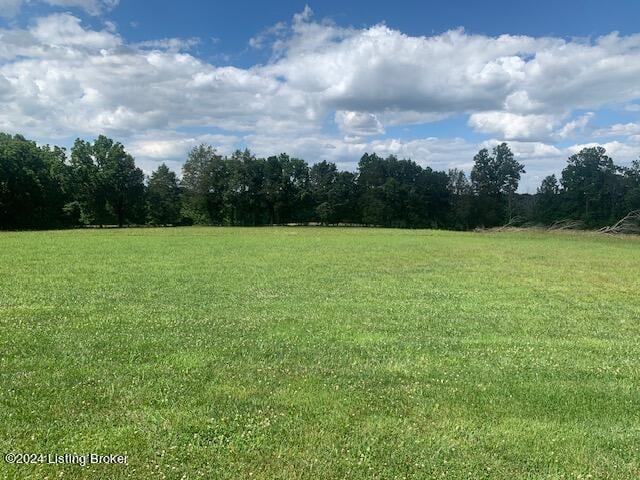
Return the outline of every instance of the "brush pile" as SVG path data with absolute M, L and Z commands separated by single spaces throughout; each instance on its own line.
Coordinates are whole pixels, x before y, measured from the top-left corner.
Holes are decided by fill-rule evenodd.
M 629 213 L 615 224 L 611 226 L 604 227 L 598 230 L 598 232 L 608 234 L 640 234 L 640 210 L 636 210 Z

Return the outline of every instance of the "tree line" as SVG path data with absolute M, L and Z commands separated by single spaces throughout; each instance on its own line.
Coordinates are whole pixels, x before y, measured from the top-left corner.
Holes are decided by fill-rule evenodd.
M 312 165 L 284 154 L 259 159 L 248 150 L 239 150 L 228 156 L 221 155 L 212 146 L 204 144 L 191 149 L 183 166 L 181 179 L 163 163 L 147 178 L 121 143 L 101 135 L 92 142 L 77 139 L 69 154 L 63 147 L 40 145 L 21 136 L 0 133 L 0 229 L 27 229 L 119 225 L 181 225 L 202 224 L 251 226 L 295 223 L 354 224 L 410 228 L 441 228 L 462 230 L 503 225 L 507 223 L 551 224 L 566 219 L 578 221 L 588 229 L 609 225 L 630 211 L 640 209 L 640 162 L 635 160 L 630 167 L 617 166 L 602 147 L 586 148 L 569 158 L 560 178 L 552 175 L 545 178 L 535 195 L 518 194 L 517 189 L 524 169 L 506 143 L 477 152 L 469 177 L 461 170 L 438 171 L 395 156 L 381 157 L 374 153 L 361 156 L 356 172 L 340 171 L 334 163 L 323 161 Z

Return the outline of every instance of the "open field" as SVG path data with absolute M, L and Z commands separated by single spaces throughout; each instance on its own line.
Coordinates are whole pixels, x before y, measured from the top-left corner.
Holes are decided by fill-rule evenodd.
M 323 478 L 595 478 L 628 479 L 640 477 L 640 240 L 587 234 L 513 232 L 485 234 L 374 229 L 272 228 L 256 229 L 180 228 L 164 229 L 96 230 L 0 234 L 0 448 L 1 452 L 128 454 L 128 465 L 102 466 L 0 465 L 0 478 Z

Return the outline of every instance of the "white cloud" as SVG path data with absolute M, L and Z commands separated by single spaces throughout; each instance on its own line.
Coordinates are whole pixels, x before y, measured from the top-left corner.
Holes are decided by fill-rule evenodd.
M 594 115 L 594 112 L 589 112 L 567 123 L 562 127 L 558 133 L 558 137 L 562 139 L 571 137 L 577 133 L 584 131 L 584 130 L 588 123 Z
M 571 146 L 567 149 L 571 155 L 578 152 L 584 148 L 597 146 L 601 146 L 605 148 L 608 155 L 612 157 L 618 164 L 628 164 L 633 160 L 638 158 L 638 155 L 640 151 L 640 143 L 637 140 L 626 143 L 616 141 L 601 143 L 593 143 L 578 144 Z
M 274 25 L 266 29 L 255 36 L 250 38 L 249 42 L 249 46 L 255 49 L 260 49 L 264 47 L 269 41 L 273 41 L 276 39 L 281 38 L 286 34 L 287 30 L 287 25 L 283 22 L 279 22 Z
M 344 134 L 352 136 L 366 136 L 384 133 L 384 130 L 376 115 L 369 113 L 338 110 L 335 115 L 335 122 Z
M 92 15 L 99 15 L 104 12 L 112 9 L 118 6 L 121 0 L 45 0 L 48 4 L 63 7 L 75 7 L 80 8 Z
M 284 150 L 312 161 L 326 159 L 352 164 L 366 151 L 410 157 L 438 168 L 468 167 L 479 145 L 460 138 L 400 138 L 388 133 L 389 138 L 367 138 L 391 132 L 393 127 L 432 122 L 451 116 L 467 116 L 470 128 L 511 142 L 523 160 L 534 162 L 533 170 L 561 165 L 569 152 L 552 144 L 562 139 L 575 142 L 592 117 L 590 113 L 575 118 L 576 112 L 611 105 L 631 109 L 640 99 L 640 34 L 623 37 L 614 34 L 591 41 L 506 35 L 492 37 L 455 30 L 432 36 L 409 36 L 381 24 L 368 28 L 343 28 L 327 21 L 314 21 L 308 8 L 289 24 L 282 23 L 253 38 L 253 47 L 271 47 L 274 56 L 266 63 L 247 68 L 213 65 L 187 52 L 198 39 L 160 39 L 131 44 L 122 39 L 112 23 L 101 29 L 90 29 L 68 12 L 35 19 L 29 28 L 0 28 L 0 129 L 48 139 L 107 133 L 131 144 L 132 151 L 150 164 L 165 158 L 177 161 L 192 145 L 206 138 L 227 148 L 246 145 L 265 155 Z M 112 7 L 118 2 L 50 0 L 57 5 L 78 6 L 92 14 Z M 179 132 L 193 128 L 228 131 L 221 136 L 187 135 Z M 611 131 L 639 132 L 614 125 Z M 626 140 L 630 150 L 638 145 L 632 138 Z M 620 153 L 623 147 L 611 144 Z
M 79 19 L 69 14 L 55 14 L 50 16 L 37 19 L 36 24 L 30 31 L 34 38 L 40 45 L 55 48 L 68 47 L 83 48 L 93 52 L 100 49 L 110 49 L 122 44 L 121 38 L 109 31 L 109 29 L 102 31 L 87 30 L 82 27 Z
M 84 10 L 91 15 L 99 15 L 114 8 L 119 4 L 119 0 L 43 0 L 53 6 L 70 7 L 76 7 Z
M 375 112 L 386 111 L 413 111 L 435 113 L 495 109 L 501 106 L 513 83 L 521 77 L 524 61 L 514 53 L 533 49 L 539 43 L 543 45 L 549 41 L 517 37 L 505 37 L 493 38 L 467 35 L 461 31 L 451 31 L 436 37 L 410 37 L 381 25 L 362 30 L 348 30 L 312 22 L 293 25 L 293 35 L 288 41 L 283 58 L 268 67 L 265 71 L 284 77 L 291 86 L 316 95 L 328 106 L 338 109 Z
M 521 115 L 508 112 L 494 111 L 489 112 L 475 113 L 470 116 L 469 121 L 469 125 L 476 130 L 486 133 L 499 135 L 506 140 L 533 140 L 548 139 L 560 121 L 560 118 L 554 115 L 547 115 L 535 114 Z
M 5 17 L 10 18 L 15 16 L 19 12 L 22 5 L 26 3 L 36 3 L 40 1 L 49 5 L 59 7 L 65 7 L 78 8 L 83 10 L 88 14 L 96 16 L 101 14 L 114 8 L 119 4 L 119 0 L 0 0 L 0 17 Z
M 160 50 L 166 50 L 174 52 L 185 51 L 189 50 L 201 43 L 200 39 L 196 37 L 192 37 L 190 38 L 165 38 L 161 39 L 144 41 L 133 44 L 133 46 L 141 49 Z
M 555 146 L 541 142 L 525 142 L 511 141 L 509 145 L 515 156 L 524 159 L 543 159 L 552 158 L 565 155 L 565 151 Z M 504 140 L 490 140 L 482 143 L 482 145 L 487 148 L 494 146 L 502 142 Z
M 640 134 L 640 123 L 631 122 L 624 124 L 615 124 L 610 126 L 606 128 L 599 129 L 594 132 L 594 136 L 600 137 L 603 136 L 630 136 Z
M 223 154 L 231 154 L 237 147 L 238 137 L 218 134 L 203 134 L 191 135 L 183 133 L 160 131 L 152 131 L 139 135 L 134 135 L 126 145 L 129 152 L 135 156 L 137 164 L 148 174 L 156 168 L 162 161 L 179 172 L 180 168 L 190 149 L 200 144 L 204 143 L 215 145 L 218 151 Z

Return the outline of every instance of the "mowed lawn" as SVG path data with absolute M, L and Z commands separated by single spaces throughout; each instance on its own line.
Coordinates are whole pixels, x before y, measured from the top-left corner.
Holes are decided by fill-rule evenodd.
M 128 465 L 94 466 L 0 465 L 0 478 L 201 479 L 250 478 L 366 479 L 419 478 L 556 478 L 631 479 L 640 477 L 640 240 L 583 233 L 460 233 L 418 230 L 315 228 L 195 228 L 100 230 L 0 234 L 0 452 L 128 454 Z

